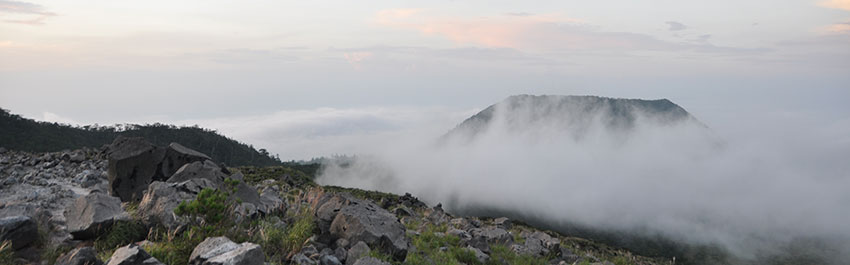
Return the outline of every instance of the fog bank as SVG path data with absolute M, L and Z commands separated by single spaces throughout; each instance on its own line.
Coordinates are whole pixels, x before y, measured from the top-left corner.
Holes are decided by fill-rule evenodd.
M 453 136 L 442 144 L 437 144 L 438 135 L 413 134 L 388 140 L 373 154 L 358 157 L 352 165 L 344 166 L 329 163 L 318 180 L 321 184 L 345 186 L 399 193 L 410 192 L 433 204 L 440 202 L 449 210 L 476 208 L 494 208 L 553 222 L 565 221 L 594 228 L 616 231 L 644 231 L 661 234 L 677 241 L 702 244 L 718 244 L 742 258 L 753 258 L 756 254 L 777 251 L 771 247 L 801 237 L 845 238 L 849 238 L 850 202 L 850 144 L 846 121 L 812 124 L 808 121 L 791 118 L 773 119 L 752 114 L 741 114 L 734 123 L 740 123 L 733 132 L 713 131 L 695 120 L 673 123 L 659 121 L 656 116 L 638 112 L 633 126 L 626 129 L 613 129 L 607 125 L 610 113 L 561 113 L 592 118 L 579 130 L 566 130 L 563 124 L 545 119 L 532 122 L 518 121 L 517 110 L 495 109 L 493 120 L 473 137 Z M 850 253 L 845 246 L 837 246 L 840 256 Z

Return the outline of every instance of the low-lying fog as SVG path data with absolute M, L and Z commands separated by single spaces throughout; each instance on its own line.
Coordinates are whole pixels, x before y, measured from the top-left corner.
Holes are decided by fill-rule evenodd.
M 771 247 L 799 237 L 849 238 L 850 234 L 850 144 L 846 128 L 821 128 L 786 120 L 758 119 L 742 114 L 735 131 L 728 132 L 712 130 L 695 121 L 667 124 L 639 114 L 634 127 L 626 133 L 604 126 L 607 113 L 592 113 L 594 120 L 581 130 L 566 130 L 560 125 L 545 126 L 546 122 L 518 122 L 516 115 L 498 109 L 491 124 L 474 138 L 453 137 L 439 144 L 439 135 L 413 135 L 386 139 L 373 154 L 357 156 L 354 163 L 345 167 L 330 163 L 318 179 L 319 183 L 401 193 L 409 192 L 432 204 L 440 202 L 450 211 L 479 208 L 495 208 L 556 223 L 564 221 L 614 231 L 650 231 L 681 242 L 719 244 L 740 257 L 750 258 L 759 253 L 780 251 Z M 834 246 L 845 256 L 848 245 Z M 563 115 L 588 115 L 588 113 L 566 113 Z

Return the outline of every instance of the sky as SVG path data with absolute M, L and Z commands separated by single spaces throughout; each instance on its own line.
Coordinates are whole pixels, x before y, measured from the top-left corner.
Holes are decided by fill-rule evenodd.
M 801 119 L 812 126 L 844 128 L 850 118 L 850 45 L 850 0 L 586 1 L 120 1 L 0 0 L 0 107 L 33 119 L 78 124 L 102 124 L 159 122 L 210 127 L 243 142 L 265 147 L 284 158 L 302 159 L 332 153 L 361 152 L 391 136 L 409 132 L 445 132 L 474 112 L 514 94 L 586 94 L 626 98 L 671 99 L 717 130 L 730 133 L 740 129 L 743 119 Z

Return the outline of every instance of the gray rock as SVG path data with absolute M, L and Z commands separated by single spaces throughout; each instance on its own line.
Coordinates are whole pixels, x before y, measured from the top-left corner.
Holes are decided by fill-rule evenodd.
M 354 265 L 357 260 L 366 255 L 372 250 L 369 247 L 365 242 L 359 241 L 352 246 L 348 251 L 346 257 L 346 265 Z
M 490 243 L 501 244 L 508 244 L 512 242 L 513 238 L 509 232 L 504 229 L 495 227 L 485 227 L 481 228 L 474 228 L 470 230 L 473 238 L 484 238 L 486 242 Z
M 227 178 L 227 175 L 223 173 L 220 167 L 210 160 L 206 160 L 203 162 L 198 161 L 183 165 L 172 175 L 165 181 L 168 183 L 178 183 L 188 181 L 188 180 L 201 178 L 206 179 L 215 184 L 218 189 L 223 186 L 225 178 Z
M 470 239 L 471 237 L 471 235 L 467 232 L 463 230 L 457 229 L 452 228 L 447 231 L 446 234 L 456 236 L 461 239 Z
M 264 255 L 260 246 L 256 244 L 247 242 L 241 244 L 237 244 L 224 237 L 212 237 L 206 239 L 196 247 L 190 255 L 189 264 L 196 265 L 262 265 L 264 262 Z
M 260 204 L 258 208 L 259 211 L 266 215 L 279 214 L 285 214 L 287 205 L 283 200 L 282 200 L 276 187 L 266 187 L 260 195 Z
M 127 217 L 122 208 L 120 199 L 99 192 L 95 192 L 82 197 L 78 197 L 73 204 L 66 208 L 65 215 L 67 222 L 67 228 L 74 238 L 80 240 L 93 238 L 105 231 L 118 219 Z
M 349 194 L 342 193 L 338 194 L 326 193 L 321 196 L 313 207 L 317 225 L 323 235 L 329 234 L 331 225 L 334 220 L 341 209 L 349 204 L 349 201 L 353 199 Z
M 151 256 L 136 244 L 130 244 L 126 246 L 119 248 L 113 252 L 113 254 L 109 260 L 107 261 L 107 265 L 166 265 L 161 262 L 155 258 Z
M 395 260 L 403 261 L 406 256 L 410 243 L 405 233 L 406 229 L 400 222 L 396 216 L 384 209 L 370 202 L 361 200 L 351 200 L 349 204 L 340 210 L 331 225 L 330 230 L 331 235 L 335 237 L 348 239 L 351 242 L 362 241 L 372 246 L 381 246 L 380 250 L 393 256 Z
M 39 237 L 37 224 L 29 217 L 25 216 L 12 216 L 10 217 L 0 218 L 0 242 L 7 241 L 11 241 L 12 248 L 16 250 L 24 248 L 34 242 Z
M 325 255 L 320 257 L 320 264 L 323 265 L 342 265 L 338 258 L 332 255 Z
M 235 187 L 235 191 L 231 196 L 231 198 L 240 201 L 244 203 L 249 203 L 255 205 L 253 206 L 258 206 L 262 205 L 259 193 L 255 190 L 257 189 L 243 182 L 239 182 Z
M 70 251 L 57 258 L 54 265 L 103 265 L 103 262 L 97 258 L 97 254 L 92 247 L 80 247 L 82 248 L 77 248 Z
M 352 265 L 391 265 L 390 263 L 382 261 L 382 260 L 372 257 L 364 257 L 359 259 Z
M 164 182 L 157 181 L 150 184 L 141 201 L 138 208 L 137 213 L 144 224 L 149 226 L 162 225 L 168 228 L 175 228 L 182 223 L 174 213 L 174 209 L 182 202 L 194 199 L 196 195 L 194 194 L 178 191 L 178 188 L 170 185 Z
M 495 225 L 500 228 L 508 230 L 512 227 L 512 222 L 506 217 L 500 217 L 495 219 L 494 220 L 494 225 Z
M 86 157 L 85 153 L 81 150 L 76 150 L 76 151 L 65 153 L 61 156 L 62 160 L 76 163 L 80 163 L 86 159 Z
M 183 146 L 177 143 L 171 143 L 166 149 L 160 168 L 163 176 L 170 177 L 183 166 L 187 164 L 199 161 L 203 161 L 212 160 L 207 155 Z
M 118 137 L 107 149 L 107 155 L 109 160 L 107 173 L 110 186 L 110 190 L 111 194 L 118 197 L 123 201 L 138 201 L 142 196 L 148 185 L 153 181 L 166 179 L 159 167 L 161 162 L 165 156 L 166 150 L 156 146 L 139 137 L 135 138 Z
M 490 257 L 485 253 L 481 250 L 470 246 L 467 246 L 467 249 L 473 252 L 480 263 L 485 264 L 488 262 Z
M 303 254 L 299 253 L 295 255 L 294 255 L 292 259 L 291 258 L 292 264 L 303 265 L 314 265 L 318 264 L 315 260 L 311 259 Z
M 206 261 L 214 257 L 236 249 L 240 246 L 225 237 L 211 237 L 206 239 L 195 247 L 190 255 L 190 264 L 201 264 Z
M 346 260 L 347 256 L 347 251 L 345 248 L 341 247 L 337 247 L 334 251 L 334 254 L 333 254 L 339 261 L 343 262 Z

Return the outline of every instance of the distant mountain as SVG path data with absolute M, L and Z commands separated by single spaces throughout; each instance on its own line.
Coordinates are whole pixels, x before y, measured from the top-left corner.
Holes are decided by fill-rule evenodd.
M 212 130 L 196 127 L 179 127 L 172 125 L 157 124 L 139 125 L 104 126 L 91 126 L 73 127 L 69 125 L 46 122 L 40 122 L 13 114 L 4 109 L 0 109 L 0 147 L 21 151 L 38 152 L 50 152 L 88 147 L 98 148 L 113 141 L 117 136 L 142 137 L 157 145 L 164 146 L 172 142 L 176 142 L 193 149 L 209 155 L 212 159 L 230 166 L 264 166 L 281 165 L 281 161 L 263 149 L 258 150 L 251 146 L 231 139 Z
M 684 122 L 699 122 L 681 107 L 666 99 L 650 100 L 610 98 L 594 96 L 530 95 L 516 95 L 511 96 L 500 102 L 490 106 L 467 119 L 446 134 L 443 140 L 450 138 L 465 140 L 472 139 L 494 126 L 502 126 L 508 131 L 522 131 L 528 128 L 557 128 L 576 138 L 581 138 L 594 126 L 600 126 L 607 131 L 627 132 L 635 126 L 639 118 L 660 125 L 668 125 Z

